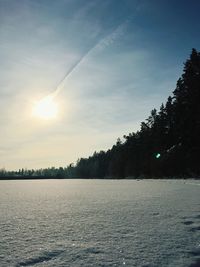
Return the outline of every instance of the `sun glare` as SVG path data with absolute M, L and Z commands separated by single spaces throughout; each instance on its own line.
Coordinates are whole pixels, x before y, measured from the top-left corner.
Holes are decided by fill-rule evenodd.
M 32 112 L 35 117 L 39 117 L 38 118 L 47 120 L 54 119 L 57 117 L 58 111 L 58 107 L 56 103 L 54 101 L 52 96 L 48 96 L 44 98 L 43 98 L 35 103 L 34 107 Z

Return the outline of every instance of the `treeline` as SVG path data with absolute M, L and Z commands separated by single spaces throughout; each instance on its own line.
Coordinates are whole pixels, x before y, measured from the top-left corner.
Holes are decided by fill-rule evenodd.
M 159 110 L 153 109 L 147 119 L 141 123 L 141 128 L 138 132 L 125 135 L 123 140 L 118 139 L 115 145 L 106 152 L 101 151 L 88 158 L 80 158 L 75 166 L 69 166 L 68 171 L 73 176 L 88 178 L 96 177 L 99 178 L 111 177 L 115 178 L 132 177 L 183 177 L 200 176 L 200 53 L 193 49 L 189 59 L 185 62 L 183 73 L 177 82 L 176 88 L 173 92 L 172 96 L 169 96 L 165 104 L 162 104 Z
M 0 169 L 0 178 L 22 178 L 44 178 L 63 178 L 68 177 L 67 171 L 69 167 L 64 168 L 62 167 L 57 168 L 53 167 L 49 168 L 33 170 L 35 169 L 28 170 L 30 169 L 20 169 L 17 171 L 8 171 L 4 169 L 5 168 Z
M 16 172 L 7 172 L 4 170 L 0 170 L 0 176 L 37 177 L 74 178 L 121 178 L 130 177 L 139 178 L 143 177 L 147 178 L 176 177 L 200 177 L 200 53 L 193 49 L 189 59 L 185 62 L 183 73 L 177 84 L 172 96 L 169 96 L 165 104 L 162 104 L 159 110 L 153 109 L 147 119 L 141 123 L 141 127 L 139 131 L 124 135 L 123 140 L 119 139 L 113 147 L 107 151 L 96 152 L 88 158 L 80 158 L 75 165 L 71 164 L 65 168 L 52 168 L 36 170 L 20 170 Z

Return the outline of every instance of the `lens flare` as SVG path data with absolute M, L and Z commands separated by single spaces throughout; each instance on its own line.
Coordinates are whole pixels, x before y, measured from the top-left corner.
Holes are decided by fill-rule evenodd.
M 158 154 L 157 152 L 156 157 L 158 160 L 161 156 L 161 154 L 159 153 Z

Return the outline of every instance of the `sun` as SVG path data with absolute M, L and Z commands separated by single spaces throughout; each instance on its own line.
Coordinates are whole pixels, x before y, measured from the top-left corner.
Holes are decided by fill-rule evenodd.
M 56 103 L 55 103 L 53 98 L 50 94 L 49 96 L 45 97 L 40 100 L 36 102 L 35 101 L 33 108 L 32 113 L 34 117 L 37 117 L 41 119 L 47 120 L 54 119 L 57 117 L 58 113 L 58 107 Z

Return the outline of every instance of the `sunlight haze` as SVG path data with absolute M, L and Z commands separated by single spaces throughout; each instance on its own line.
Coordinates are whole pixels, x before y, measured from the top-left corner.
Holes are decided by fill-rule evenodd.
M 57 1 L 47 0 L 23 0 L 19 1 L 11 0 L 0 0 L 0 93 L 1 129 L 0 133 L 1 141 L 0 148 L 1 168 L 11 169 L 28 168 L 37 168 L 55 166 L 66 166 L 81 157 L 87 157 L 95 151 L 106 150 L 112 147 L 117 138 L 140 129 L 140 123 L 145 120 L 153 107 L 158 108 L 174 90 L 178 78 L 182 72 L 184 62 L 193 47 L 198 47 L 200 39 L 198 34 L 200 27 L 197 21 L 199 15 L 198 8 L 187 7 L 187 1 L 144 1 L 128 0 L 120 1 L 110 0 L 106 1 L 94 0 L 61 0 Z M 48 97 L 53 93 L 58 94 L 52 99 Z

